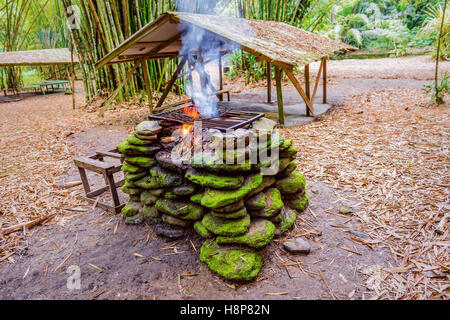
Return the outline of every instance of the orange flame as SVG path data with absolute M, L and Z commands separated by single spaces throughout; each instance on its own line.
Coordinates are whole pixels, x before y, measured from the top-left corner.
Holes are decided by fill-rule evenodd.
M 193 125 L 183 124 L 182 128 L 182 132 L 183 138 L 187 136 L 193 129 Z
M 187 102 L 186 102 L 183 110 L 185 114 L 191 117 L 196 120 L 196 118 L 197 120 L 200 116 L 198 112 L 197 108 L 194 103 L 191 108 Z

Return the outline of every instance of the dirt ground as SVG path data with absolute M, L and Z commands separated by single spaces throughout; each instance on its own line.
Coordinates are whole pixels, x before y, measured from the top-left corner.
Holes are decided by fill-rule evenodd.
M 30 230 L 25 243 L 15 248 L 14 255 L 0 263 L 0 299 L 364 299 L 377 297 L 368 287 L 362 270 L 375 265 L 382 268 L 396 268 L 398 263 L 387 248 L 365 244 L 354 240 L 354 238 L 370 241 L 366 223 L 361 221 L 357 214 L 339 215 L 340 205 L 351 205 L 355 213 L 364 209 L 365 203 L 355 192 L 312 179 L 307 174 L 307 191 L 310 196 L 310 207 L 299 216 L 295 227 L 286 238 L 302 235 L 312 244 L 312 252 L 307 255 L 291 255 L 284 250 L 280 241 L 274 241 L 266 248 L 263 267 L 256 280 L 245 284 L 234 284 L 223 280 L 209 271 L 199 260 L 198 251 L 203 241 L 193 231 L 177 241 L 170 241 L 156 236 L 153 225 L 128 226 L 124 224 L 121 215 L 113 216 L 89 205 L 83 205 L 70 212 L 66 211 L 51 221 Z M 113 148 L 128 135 L 133 126 L 133 121 L 116 121 L 119 115 L 115 118 L 99 121 L 97 125 L 86 128 L 77 127 L 76 120 L 70 128 L 60 129 L 59 137 L 68 145 L 66 158 L 58 159 L 61 168 L 54 172 L 54 183 L 60 184 L 80 179 L 71 161 L 74 156 L 87 154 L 95 150 Z M 409 58 L 388 59 L 396 68 L 391 77 L 383 78 L 378 72 L 362 71 L 364 78 L 339 77 L 338 73 L 347 75 L 355 70 L 355 65 L 347 61 L 332 61 L 328 70 L 340 70 L 333 76 L 328 95 L 337 105 L 353 94 L 365 93 L 378 88 L 397 86 L 419 88 L 429 79 L 420 69 L 412 75 L 410 62 Z M 2 104 L 0 108 L 13 112 L 16 122 L 22 117 L 27 118 L 28 125 L 41 117 L 56 121 L 50 113 L 54 112 L 53 105 L 61 109 L 57 115 L 70 121 L 74 114 L 71 110 L 70 96 L 56 95 L 52 97 L 39 96 L 27 101 Z M 265 100 L 265 89 L 253 88 L 231 96 L 233 100 L 248 98 Z M 81 289 L 70 290 L 67 286 L 72 265 L 80 268 Z M 378 70 L 386 65 L 386 59 L 375 59 L 362 62 Z M 285 95 L 287 101 L 298 99 L 293 88 L 288 86 Z M 427 71 L 432 70 L 433 64 L 425 61 L 426 57 L 416 57 Z M 66 191 L 73 198 L 82 193 L 82 188 L 78 186 Z M 132 118 L 136 121 L 146 113 L 137 109 Z M 11 129 L 12 123 L 7 129 L 4 118 L 2 136 Z M 0 217 L 10 215 L 6 208 L 1 208 Z M 102 182 L 99 176 L 93 176 L 94 183 Z M 398 78 L 398 74 L 405 74 L 407 78 Z M 0 178 L 7 177 L 8 173 L 1 173 Z M 15 164 L 7 162 L 6 169 Z M 16 197 L 14 203 L 19 203 L 21 199 Z M 57 213 L 57 208 L 47 207 Z M 25 111 L 28 106 L 31 115 Z M 38 172 L 43 168 L 33 168 Z M 450 69 L 447 63 L 443 68 Z M 2 241 L 8 241 L 3 235 Z M 50 158 L 44 157 L 50 163 Z

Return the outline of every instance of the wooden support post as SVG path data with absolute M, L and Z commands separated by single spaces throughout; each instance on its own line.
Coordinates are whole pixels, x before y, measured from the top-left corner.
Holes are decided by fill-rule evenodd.
M 308 97 L 307 97 L 305 92 L 303 91 L 302 87 L 292 72 L 292 71 L 286 68 L 283 68 L 283 69 L 303 99 L 306 104 L 307 108 L 309 109 L 310 115 L 311 116 L 313 116 L 314 112 L 314 109 L 312 104 Z
M 277 93 L 278 113 L 278 119 L 280 124 L 283 125 L 285 124 L 284 114 L 284 110 L 282 94 L 282 87 L 281 80 L 282 70 L 276 64 L 275 66 L 275 71 L 276 85 Z
M 144 80 L 145 81 L 146 93 L 148 100 L 150 114 L 153 114 L 153 102 L 152 100 L 153 96 L 153 92 L 151 86 L 149 73 L 147 61 L 143 60 L 141 64 L 143 70 Z
M 270 61 L 267 61 L 267 101 L 269 104 L 272 103 L 272 86 L 271 88 L 272 82 L 272 65 Z
M 71 77 L 72 95 L 72 103 L 73 109 L 74 111 L 76 106 L 75 95 L 75 81 L 74 64 L 73 45 L 73 36 L 71 32 L 70 38 L 70 42 L 71 60 Z
M 177 79 L 186 62 L 187 58 L 186 57 L 182 57 L 181 61 L 169 82 L 166 87 L 163 93 L 163 94 L 158 102 L 157 106 L 156 104 L 156 109 L 160 108 L 164 102 L 173 85 Z
M 135 62 L 133 66 L 128 72 L 126 76 L 118 86 L 113 92 L 108 99 L 103 102 L 102 107 L 103 105 L 102 110 L 100 114 L 101 115 L 103 114 L 104 110 L 114 99 L 127 82 L 129 80 L 140 64 L 138 60 L 137 62 Z
M 327 57 L 323 57 L 325 58 L 322 58 L 323 68 L 323 104 L 326 104 L 327 102 Z
M 310 71 L 309 64 L 307 64 L 304 69 L 305 87 L 305 91 L 306 95 L 308 98 L 309 99 L 311 98 L 310 91 Z M 308 107 L 306 109 L 306 115 L 309 116 L 310 116 L 310 111 Z
M 314 100 L 318 87 L 318 83 L 319 85 L 320 78 L 324 63 L 322 59 L 318 73 L 316 79 L 314 87 L 313 94 L 311 100 L 312 104 L 314 101 Z
M 222 56 L 219 52 L 219 91 L 222 91 L 223 89 L 223 71 L 222 60 Z M 223 94 L 222 92 L 219 96 L 219 100 L 222 101 L 223 101 Z

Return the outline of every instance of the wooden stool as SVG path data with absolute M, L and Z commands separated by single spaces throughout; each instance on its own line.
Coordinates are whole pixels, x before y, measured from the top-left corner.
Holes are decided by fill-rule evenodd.
M 97 202 L 97 206 L 108 211 L 116 214 L 120 212 L 124 204 L 120 204 L 120 202 L 117 191 L 117 188 L 122 186 L 126 180 L 122 180 L 116 183 L 113 176 L 114 173 L 121 171 L 121 165 L 113 165 L 103 162 L 105 157 L 107 157 L 123 160 L 120 153 L 116 149 L 109 151 L 97 151 L 95 155 L 84 157 L 78 157 L 74 159 L 74 163 L 78 168 L 85 193 L 84 199 L 91 203 Z M 86 170 L 92 171 L 98 173 L 103 174 L 106 186 L 96 190 L 91 191 L 86 172 Z M 113 206 L 96 200 L 96 197 L 109 190 L 111 194 L 114 204 Z

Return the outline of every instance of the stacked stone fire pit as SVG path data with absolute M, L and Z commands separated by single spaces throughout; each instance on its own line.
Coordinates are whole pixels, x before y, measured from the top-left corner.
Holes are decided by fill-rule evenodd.
M 123 156 L 123 169 L 126 181 L 121 190 L 129 195 L 129 201 L 122 210 L 126 223 L 135 224 L 148 220 L 156 224 L 156 228 L 163 229 L 163 234 L 173 238 L 182 236 L 188 228 L 194 228 L 199 235 L 205 239 L 200 251 L 200 258 L 211 270 L 228 279 L 236 281 L 247 281 L 256 277 L 262 266 L 264 249 L 274 237 L 282 236 L 294 225 L 297 213 L 301 212 L 308 206 L 308 196 L 305 191 L 305 178 L 296 168 L 295 160 L 297 152 L 290 140 L 284 139 L 275 128 L 275 122 L 265 118 L 261 118 L 243 128 L 224 133 L 213 129 L 203 129 L 200 133 L 202 141 L 197 141 L 193 129 L 188 127 L 189 142 L 186 142 L 186 128 L 177 123 L 168 121 L 145 121 L 137 126 L 135 133 L 117 147 Z M 194 151 L 192 155 L 185 157 L 176 155 L 181 150 Z M 194 149 L 201 152 L 196 154 Z M 181 132 L 179 136 L 174 133 Z

